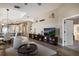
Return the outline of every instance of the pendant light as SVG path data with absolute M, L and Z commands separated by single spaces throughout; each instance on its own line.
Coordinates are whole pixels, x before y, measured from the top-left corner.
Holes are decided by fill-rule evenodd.
M 7 31 L 8 33 L 9 25 L 8 26 L 9 23 L 8 22 L 9 18 L 8 20 L 9 12 L 8 14 L 9 10 L 10 9 L 6 9 L 7 13 L 7 21 L 6 28 L 7 26 Z
M 8 15 L 9 9 L 6 9 L 7 13 L 7 26 L 8 24 Z

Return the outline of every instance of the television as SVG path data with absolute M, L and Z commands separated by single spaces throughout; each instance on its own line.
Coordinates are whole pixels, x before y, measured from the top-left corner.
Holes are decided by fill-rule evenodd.
M 56 28 L 44 28 L 44 35 L 47 36 L 55 36 L 56 32 Z

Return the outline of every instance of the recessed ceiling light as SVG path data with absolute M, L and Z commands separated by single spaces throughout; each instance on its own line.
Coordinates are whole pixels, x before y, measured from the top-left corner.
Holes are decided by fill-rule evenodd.
M 9 9 L 5 9 L 8 11 L 9 11 Z
M 26 5 L 29 3 L 24 3 Z
M 43 4 L 40 3 L 36 3 L 40 6 Z
M 20 8 L 20 6 L 15 5 L 14 8 Z

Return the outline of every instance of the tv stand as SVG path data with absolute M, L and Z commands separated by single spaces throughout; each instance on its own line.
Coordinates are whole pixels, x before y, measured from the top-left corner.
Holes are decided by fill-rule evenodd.
M 53 36 L 49 37 L 50 36 L 45 36 L 38 34 L 29 34 L 29 38 L 40 41 L 48 43 L 54 45 L 58 45 L 58 37 Z

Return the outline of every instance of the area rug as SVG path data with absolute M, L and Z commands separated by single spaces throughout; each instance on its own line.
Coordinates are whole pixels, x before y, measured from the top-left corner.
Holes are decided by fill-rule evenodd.
M 57 52 L 56 51 L 44 46 L 34 42 L 30 42 L 36 44 L 38 48 L 38 55 L 36 56 L 52 56 L 57 54 Z M 18 56 L 16 50 L 11 47 L 7 49 L 6 50 L 6 55 L 9 56 Z

